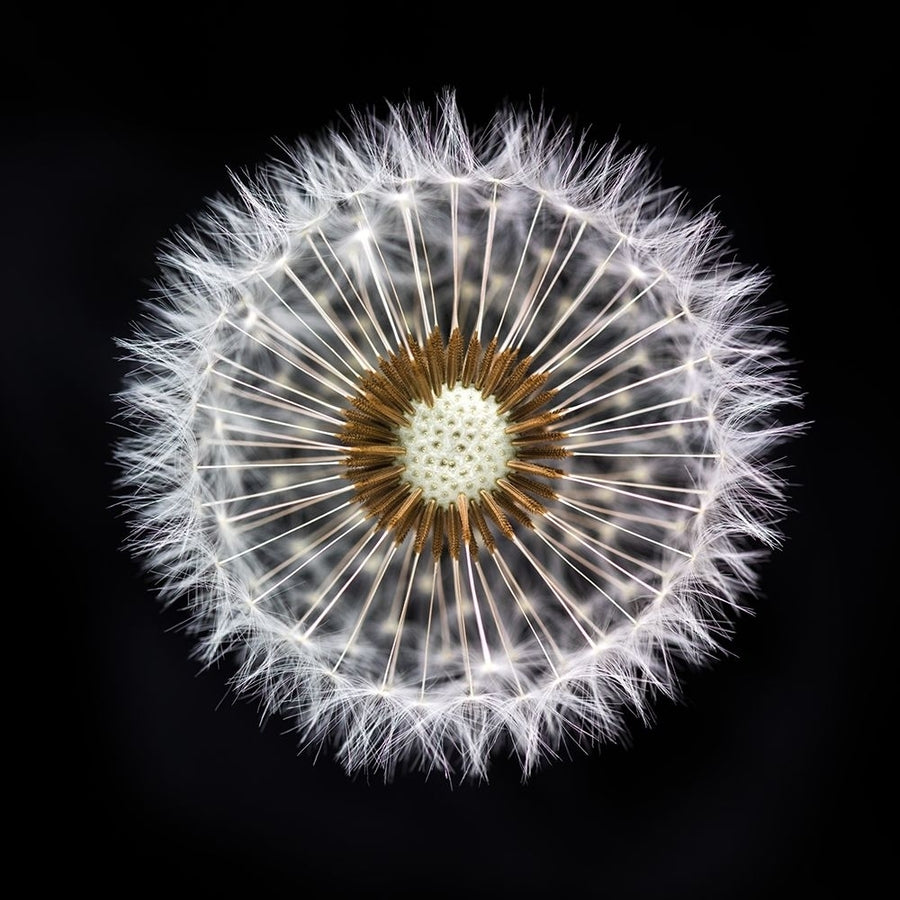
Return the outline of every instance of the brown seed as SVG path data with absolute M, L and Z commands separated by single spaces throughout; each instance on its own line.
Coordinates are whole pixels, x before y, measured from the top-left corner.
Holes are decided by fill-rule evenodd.
M 520 348 L 498 351 L 497 339 L 491 339 L 484 350 L 476 333 L 470 336 L 464 352 L 461 330 L 454 329 L 445 346 L 439 329 L 435 328 L 422 344 L 410 334 L 403 348 L 378 360 L 378 370 L 365 372 L 343 413 L 347 424 L 336 436 L 345 447 L 345 476 L 354 484 L 356 501 L 400 544 L 413 531 L 413 551 L 421 555 L 430 540 L 433 559 L 438 562 L 445 551 L 457 560 L 464 544 L 474 554 L 482 547 L 492 554 L 498 545 L 493 526 L 507 539 L 514 539 L 516 524 L 533 529 L 532 516 L 546 513 L 546 503 L 557 496 L 551 482 L 565 475 L 563 470 L 534 460 L 566 458 L 570 452 L 559 444 L 567 436 L 553 427 L 563 414 L 555 410 L 540 412 L 557 392 L 542 389 L 548 380 L 547 373 L 528 373 L 531 357 L 520 358 Z M 405 480 L 407 448 L 401 444 L 397 428 L 411 426 L 418 402 L 433 405 L 444 389 L 459 384 L 479 390 L 484 398 L 495 397 L 500 415 L 505 417 L 515 456 L 508 461 L 508 476 L 499 478 L 493 488 L 479 490 L 477 498 L 460 494 L 452 505 L 440 506 L 424 489 Z

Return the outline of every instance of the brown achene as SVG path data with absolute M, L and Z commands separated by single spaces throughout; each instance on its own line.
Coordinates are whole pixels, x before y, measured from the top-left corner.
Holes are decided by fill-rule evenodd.
M 547 512 L 544 502 L 557 496 L 551 483 L 565 473 L 546 462 L 564 459 L 570 452 L 559 444 L 567 435 L 553 427 L 563 414 L 545 409 L 558 392 L 545 389 L 548 373 L 529 373 L 532 357 L 519 358 L 520 349 L 499 350 L 496 337 L 483 348 L 477 334 L 472 334 L 465 349 L 460 329 L 456 327 L 445 344 L 437 327 L 422 345 L 410 334 L 403 349 L 378 360 L 379 370 L 360 375 L 356 394 L 348 398 L 350 406 L 343 411 L 347 423 L 337 436 L 347 449 L 345 477 L 355 485 L 355 498 L 382 527 L 392 531 L 397 545 L 414 531 L 414 551 L 420 555 L 429 543 L 436 562 L 446 550 L 457 560 L 464 545 L 474 554 L 482 547 L 492 554 L 496 547 L 495 532 L 514 541 L 516 524 L 533 529 L 532 517 Z M 460 492 L 455 503 L 441 503 L 404 479 L 406 449 L 397 430 L 410 424 L 416 404 L 431 407 L 444 390 L 458 385 L 478 390 L 483 398 L 492 397 L 505 421 L 513 455 L 506 461 L 507 472 L 489 489 L 479 489 L 477 499 Z

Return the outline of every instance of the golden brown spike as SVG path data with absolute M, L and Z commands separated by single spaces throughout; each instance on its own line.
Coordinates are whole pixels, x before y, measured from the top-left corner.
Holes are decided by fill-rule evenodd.
M 405 470 L 405 466 L 396 466 L 392 465 L 381 468 L 368 468 L 358 472 L 348 473 L 347 477 L 353 481 L 358 492 L 363 492 L 380 485 L 399 478 Z
M 414 549 L 417 554 L 422 553 L 433 524 L 437 505 L 435 500 L 432 499 L 425 504 L 419 518 L 414 543 Z
M 474 332 L 471 337 L 467 348 L 460 379 L 463 386 L 468 387 L 474 379 L 480 354 L 480 341 Z
M 342 444 L 375 443 L 389 442 L 394 440 L 394 433 L 382 427 L 368 424 L 353 423 L 335 435 Z
M 416 488 L 395 513 L 389 526 L 395 530 L 395 542 L 399 545 L 418 518 L 424 505 L 421 500 L 422 488 Z
M 345 473 L 345 477 L 349 478 L 356 474 L 382 468 L 389 460 L 382 456 L 377 456 L 373 455 L 367 456 L 364 455 L 360 456 L 355 455 L 346 457 L 340 462 L 350 470 Z
M 354 408 L 346 408 L 341 412 L 351 427 L 354 425 L 360 425 L 372 427 L 389 427 L 377 420 L 373 419 L 370 414 Z
M 533 463 L 526 462 L 519 459 L 511 459 L 507 464 L 509 468 L 517 472 L 522 472 L 547 478 L 556 478 L 561 477 L 565 474 L 562 469 L 554 468 Z
M 391 381 L 382 375 L 370 371 L 359 378 L 359 384 L 363 392 L 373 394 L 385 403 L 396 407 L 406 413 L 410 413 L 414 410 L 407 397 L 395 387 Z
M 537 431 L 535 432 L 523 435 L 515 439 L 511 442 L 515 448 L 523 448 L 540 443 L 549 445 L 560 442 L 568 438 L 567 434 L 563 432 L 547 431 Z M 559 453 L 542 454 L 557 457 L 566 456 L 570 455 L 569 451 L 565 448 L 558 448 L 563 452 Z M 521 452 L 517 449 L 517 455 L 521 458 L 532 458 L 525 456 L 524 452 Z
M 446 374 L 445 378 L 447 386 L 452 388 L 456 384 L 462 367 L 463 355 L 462 337 L 459 328 L 455 328 L 450 336 L 446 352 Z
M 478 366 L 477 374 L 473 379 L 475 387 L 482 391 L 485 381 L 493 364 L 498 342 L 496 337 L 493 337 L 487 346 Z
M 527 417 L 553 400 L 558 393 L 558 390 L 554 389 L 541 392 L 530 400 L 518 406 L 515 411 L 516 417 L 521 418 Z
M 502 403 L 516 390 L 521 382 L 526 376 L 529 369 L 533 361 L 533 357 L 527 356 L 520 361 L 509 375 L 504 380 L 503 384 L 495 394 L 498 402 Z M 519 351 L 512 351 L 517 354 Z
M 570 451 L 566 448 L 544 444 L 535 444 L 532 442 L 526 441 L 518 442 L 513 440 L 513 445 L 517 447 L 516 451 L 518 460 L 525 460 L 545 458 L 560 459 L 566 458 L 571 455 Z M 553 436 L 549 434 L 545 436 L 545 440 L 549 440 Z
M 403 505 L 410 491 L 409 485 L 402 483 L 393 494 L 385 500 L 378 522 L 378 526 L 388 529 L 392 527 L 395 515 Z
M 457 498 L 456 503 L 456 507 L 460 520 L 462 541 L 470 545 L 472 538 L 472 534 L 469 521 L 468 498 L 464 494 L 460 493 Z
M 511 525 L 492 494 L 482 489 L 479 493 L 487 513 L 500 529 L 503 534 L 508 538 L 512 538 L 514 533 Z
M 402 490 L 399 481 L 386 484 L 378 485 L 369 489 L 358 492 L 357 499 L 362 503 L 370 510 L 382 511 L 385 503 L 389 504 L 393 502 L 392 498 L 398 490 Z
M 395 543 L 398 547 L 403 542 L 410 531 L 416 524 L 419 518 L 421 511 L 420 507 L 415 507 L 394 527 L 395 535 Z
M 547 512 L 547 508 L 539 502 L 525 493 L 506 479 L 502 478 L 498 480 L 498 486 L 514 500 L 516 504 L 524 508 L 529 512 L 536 514 L 542 514 Z
M 498 384 L 505 374 L 517 356 L 518 351 L 505 351 L 496 357 L 489 372 L 487 372 L 482 385 L 482 395 L 486 398 L 493 394 Z
M 350 399 L 352 404 L 375 421 L 386 420 L 397 426 L 408 426 L 409 422 L 402 412 L 391 405 L 382 402 L 371 393 L 364 396 L 357 396 Z
M 435 327 L 428 339 L 426 351 L 430 381 L 435 396 L 439 396 L 441 392 L 445 375 L 446 359 L 440 329 Z
M 460 551 L 462 543 L 462 524 L 457 510 L 455 506 L 451 506 L 446 509 L 445 520 L 447 535 L 448 549 L 453 559 L 459 559 Z
M 413 506 L 419 501 L 423 492 L 421 488 L 415 488 L 404 501 L 402 505 L 398 508 L 389 524 L 393 527 L 400 523 Z
M 376 516 L 380 517 L 379 524 L 386 524 L 390 514 L 403 500 L 405 496 L 409 491 L 409 486 L 404 484 L 398 484 L 387 489 L 376 492 L 366 498 L 366 506 L 369 511 L 369 517 Z
M 469 505 L 469 509 L 476 526 L 489 553 L 493 553 L 496 547 L 496 543 L 483 514 L 481 508 L 481 504 L 477 501 L 472 501 Z
M 430 392 L 427 388 L 423 391 L 422 379 L 417 367 L 407 353 L 401 351 L 391 355 L 391 363 L 394 369 L 402 379 L 411 398 L 426 401 L 430 398 Z
M 411 398 L 410 387 L 402 373 L 394 364 L 394 354 L 389 358 L 378 358 L 379 367 L 384 378 L 389 381 L 392 387 L 402 395 Z
M 508 426 L 505 430 L 507 434 L 520 434 L 545 428 L 559 418 L 559 414 L 551 411 L 539 415 L 525 421 L 515 423 Z
M 407 340 L 413 359 L 411 367 L 421 397 L 430 407 L 433 402 L 433 393 L 428 370 L 428 361 L 424 350 L 412 335 L 408 335 Z
M 522 525 L 530 529 L 535 528 L 528 514 L 519 506 L 516 503 L 508 493 L 501 491 L 496 495 L 498 505 L 502 507 L 511 516 Z M 510 537 L 514 536 L 511 528 L 510 530 Z
M 439 562 L 442 555 L 443 549 L 444 524 L 446 517 L 444 507 L 437 507 L 434 518 L 432 546 L 432 554 L 435 562 Z
M 534 480 L 520 474 L 512 473 L 508 479 L 510 483 L 520 490 L 527 494 L 534 494 L 549 500 L 556 499 L 557 495 L 553 488 L 543 483 Z
M 410 333 L 407 336 L 407 343 L 413 358 L 415 365 L 427 370 L 427 362 L 424 350 L 414 335 Z
M 547 373 L 534 373 L 526 378 L 516 389 L 506 395 L 498 410 L 502 414 L 511 410 L 531 393 L 543 386 L 549 377 Z M 519 410 L 514 410 L 515 415 L 519 416 Z
M 368 444 L 368 445 L 351 446 L 346 449 L 350 455 L 349 465 L 357 465 L 360 463 L 352 461 L 355 459 L 372 457 L 382 463 L 392 458 L 406 455 L 406 449 L 399 445 Z

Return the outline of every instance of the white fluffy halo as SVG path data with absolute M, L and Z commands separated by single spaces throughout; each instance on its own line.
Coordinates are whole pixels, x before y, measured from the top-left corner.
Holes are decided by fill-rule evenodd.
M 674 663 L 700 661 L 716 650 L 731 613 L 753 587 L 759 552 L 777 543 L 784 485 L 767 460 L 791 428 L 778 423 L 779 408 L 796 400 L 778 341 L 755 302 L 766 280 L 735 265 L 714 216 L 684 214 L 679 195 L 656 188 L 640 155 L 590 146 L 540 116 L 503 112 L 479 135 L 467 130 L 451 95 L 434 110 L 395 107 L 384 120 L 359 117 L 350 133 L 303 145 L 238 188 L 236 201 L 216 200 L 194 232 L 180 234 L 167 248 L 162 289 L 143 328 L 124 344 L 134 365 L 122 398 L 130 432 L 117 449 L 134 526 L 133 545 L 155 575 L 165 598 L 189 606 L 207 658 L 238 652 L 237 689 L 259 692 L 266 710 L 293 719 L 304 743 L 328 743 L 349 770 L 382 769 L 388 777 L 400 765 L 483 778 L 494 752 L 514 753 L 526 773 L 566 742 L 593 744 L 620 735 L 628 711 L 646 717 L 650 695 L 675 690 Z M 411 437 L 416 410 L 478 390 L 477 433 Z M 510 458 L 479 465 L 478 441 Z M 460 492 L 455 503 L 430 485 L 441 478 Z M 501 431 L 489 434 L 494 408 Z

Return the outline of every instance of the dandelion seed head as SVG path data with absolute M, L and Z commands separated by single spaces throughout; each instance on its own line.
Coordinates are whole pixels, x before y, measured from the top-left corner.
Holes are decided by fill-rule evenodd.
M 652 693 L 674 693 L 676 661 L 699 662 L 715 652 L 726 622 L 754 586 L 760 545 L 776 545 L 784 484 L 766 459 L 792 429 L 777 422 L 778 409 L 797 400 L 779 348 L 756 301 L 766 279 L 734 265 L 714 216 L 691 217 L 648 177 L 641 155 L 590 146 L 541 116 L 505 112 L 480 133 L 469 132 L 449 94 L 434 112 L 398 106 L 384 119 L 360 119 L 354 132 L 307 143 L 211 208 L 196 230 L 172 240 L 153 324 L 123 344 L 136 364 L 122 398 L 132 429 L 117 450 L 134 512 L 134 549 L 148 560 L 165 598 L 190 604 L 207 659 L 237 654 L 236 686 L 294 722 L 304 744 L 329 744 L 348 770 L 417 766 L 455 776 L 485 777 L 493 755 L 511 752 L 527 772 L 566 742 L 589 745 L 620 736 L 630 711 L 646 721 Z

